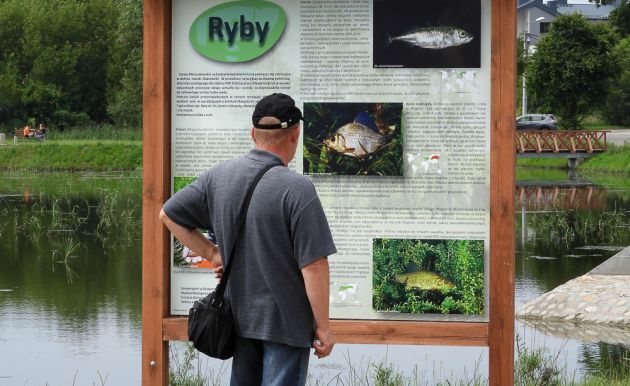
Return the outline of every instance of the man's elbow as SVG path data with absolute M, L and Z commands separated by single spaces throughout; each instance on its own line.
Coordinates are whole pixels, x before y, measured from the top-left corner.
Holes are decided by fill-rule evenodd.
M 323 255 L 323 257 L 316 260 L 306 265 L 301 269 L 304 274 L 309 274 L 313 275 L 318 274 L 327 274 L 329 270 L 328 261 L 327 257 Z
M 166 224 L 170 219 L 169 218 L 166 214 L 163 209 L 161 209 L 159 215 L 159 219 L 162 223 Z

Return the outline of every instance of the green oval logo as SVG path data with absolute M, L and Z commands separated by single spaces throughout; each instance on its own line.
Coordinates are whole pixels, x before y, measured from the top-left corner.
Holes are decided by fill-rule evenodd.
M 271 49 L 281 37 L 286 25 L 286 16 L 284 10 L 277 5 L 270 2 L 259 0 L 244 0 L 225 3 L 210 8 L 197 17 L 190 29 L 189 37 L 194 49 L 207 58 L 223 62 L 244 62 L 257 58 Z

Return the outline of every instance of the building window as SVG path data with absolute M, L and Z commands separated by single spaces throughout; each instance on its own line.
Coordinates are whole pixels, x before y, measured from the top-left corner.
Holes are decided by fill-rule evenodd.
M 550 22 L 540 22 L 540 34 L 548 33 L 550 28 Z

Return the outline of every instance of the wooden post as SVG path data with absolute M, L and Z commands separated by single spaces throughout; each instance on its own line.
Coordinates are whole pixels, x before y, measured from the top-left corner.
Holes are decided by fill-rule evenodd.
M 170 194 L 170 51 L 171 4 L 169 0 L 144 0 L 144 31 L 143 146 L 143 184 L 142 297 L 142 385 L 168 385 L 168 342 L 162 339 L 162 319 L 169 315 L 169 300 L 170 287 L 169 283 L 170 263 L 168 259 L 169 237 L 165 227 L 158 221 L 158 214 L 163 204 Z
M 494 386 L 514 385 L 514 252 L 515 248 L 514 231 L 515 154 L 513 146 L 503 146 L 514 143 L 515 122 L 514 117 L 515 108 L 516 60 L 516 2 L 512 0 L 492 0 L 492 35 L 491 138 L 491 150 L 490 167 L 491 171 L 490 192 L 490 225 L 489 302 L 489 385 Z

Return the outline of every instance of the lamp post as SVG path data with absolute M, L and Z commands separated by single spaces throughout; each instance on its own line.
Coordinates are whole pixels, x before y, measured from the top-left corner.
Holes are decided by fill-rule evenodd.
M 526 81 L 526 76 L 525 69 L 523 69 L 522 82 L 522 110 L 521 115 L 527 114 L 527 104 Z M 528 56 L 528 50 L 530 31 L 530 9 L 528 9 L 527 16 L 526 27 L 526 31 L 524 34 L 524 50 L 523 55 Z M 534 22 L 539 22 L 545 19 L 544 15 L 540 17 L 536 18 Z

